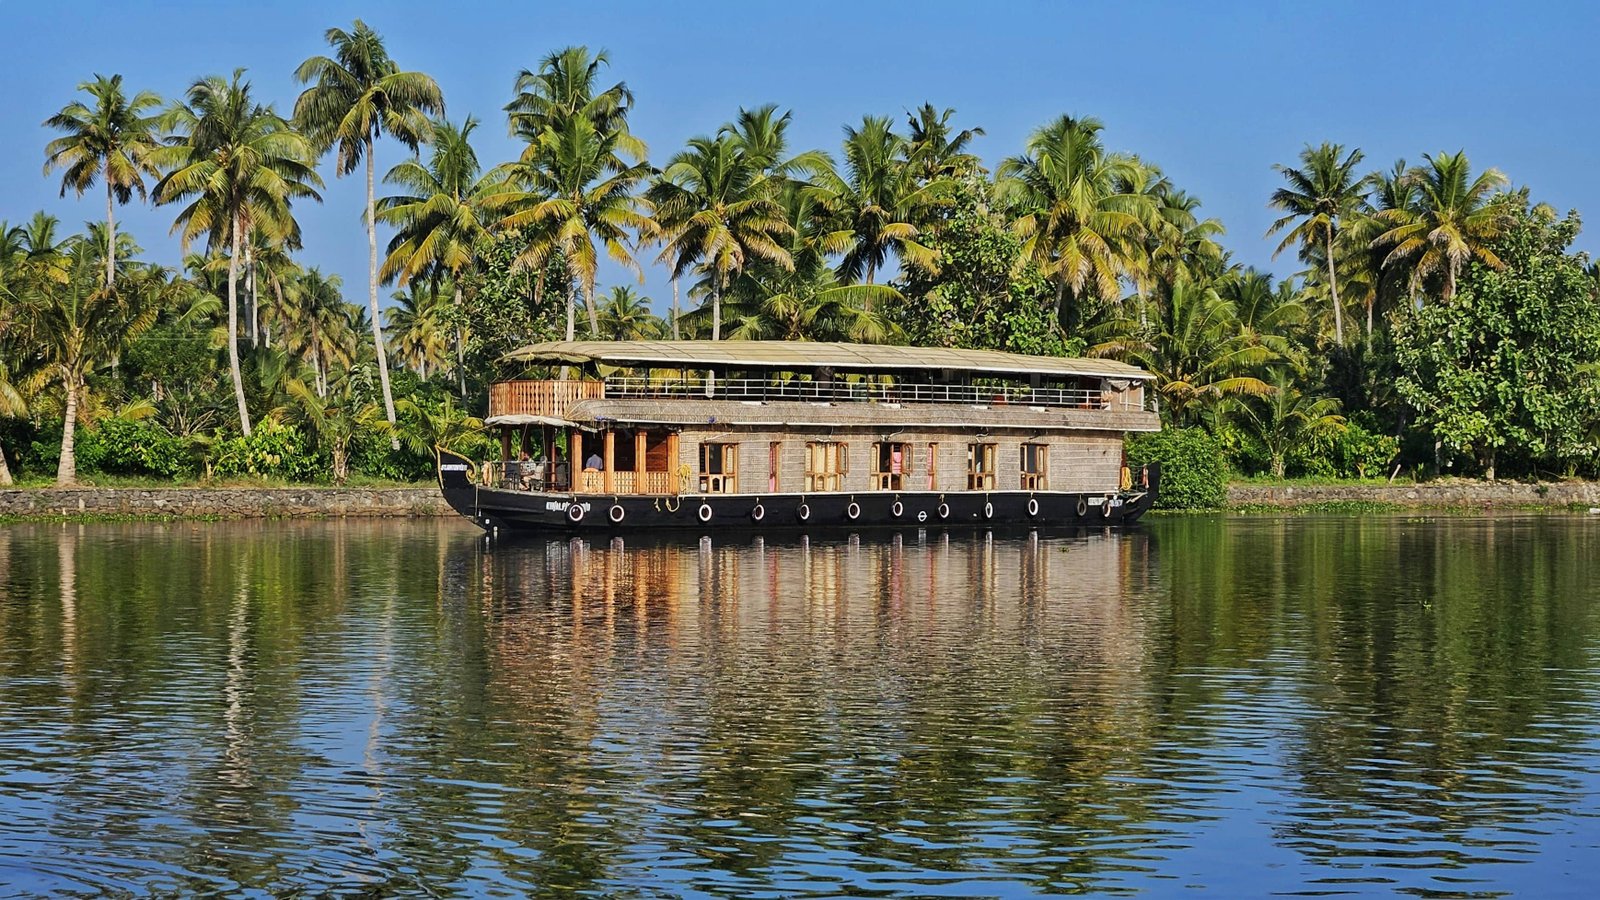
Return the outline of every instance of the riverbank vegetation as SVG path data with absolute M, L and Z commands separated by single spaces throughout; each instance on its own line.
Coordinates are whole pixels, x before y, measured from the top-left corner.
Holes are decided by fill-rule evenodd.
M 104 216 L 74 233 L 43 212 L 0 226 L 0 484 L 16 470 L 70 485 L 81 473 L 181 479 L 246 477 L 306 481 L 426 478 L 435 444 L 484 451 L 476 418 L 506 350 L 547 337 L 845 340 L 1116 357 L 1151 370 L 1171 434 L 1133 443 L 1133 457 L 1167 460 L 1169 489 L 1180 489 L 1179 458 L 1200 466 L 1199 503 L 1230 473 L 1272 477 L 1595 476 L 1600 420 L 1600 279 L 1587 257 L 1570 249 L 1580 223 L 1464 152 L 1438 152 L 1376 168 L 1357 147 L 1317 142 L 1277 168 L 1283 185 L 1264 201 L 1282 214 L 1271 229 L 1287 271 L 1276 275 L 1235 263 L 1197 199 L 1090 116 L 1058 115 L 990 167 L 974 152 L 982 122 L 932 104 L 848 124 L 838 148 L 792 147 L 789 113 L 774 104 L 736 110 L 681 148 L 653 149 L 628 125 L 635 98 L 604 52 L 565 47 L 511 78 L 505 108 L 483 119 L 449 110 L 440 84 L 390 58 L 379 35 L 360 22 L 326 33 L 330 52 L 268 77 L 293 78 L 301 92 L 290 110 L 260 101 L 245 71 L 199 79 L 180 97 L 165 99 L 98 75 L 46 123 L 45 170 L 68 193 L 105 198 Z M 300 261 L 299 213 L 320 200 L 326 177 L 364 177 L 367 283 L 353 286 Z M 119 207 L 137 201 L 170 211 L 182 266 L 159 266 L 117 222 Z M 654 303 L 633 284 L 601 284 L 601 255 L 631 270 L 662 266 L 672 295 Z M 523 143 L 514 159 L 479 160 L 472 137 L 491 118 Z

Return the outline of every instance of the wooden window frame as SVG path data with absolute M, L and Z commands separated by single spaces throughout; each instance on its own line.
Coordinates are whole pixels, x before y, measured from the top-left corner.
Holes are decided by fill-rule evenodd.
M 1037 491 L 1048 490 L 1049 462 L 1050 445 L 1046 443 L 1027 442 L 1020 445 L 1019 471 L 1020 476 L 1019 481 L 1022 490 Z M 1034 470 L 1029 470 L 1029 458 L 1031 452 L 1035 466 Z
M 738 444 L 734 442 L 717 442 L 701 442 L 699 449 L 699 492 L 703 494 L 732 494 L 737 493 Z M 713 472 L 707 470 L 708 448 L 716 448 L 721 471 Z
M 872 458 L 871 489 L 881 491 L 900 491 L 905 489 L 906 480 L 913 472 L 914 444 L 904 441 L 879 441 L 872 445 Z M 901 454 L 901 466 L 898 474 L 884 468 L 882 460 L 886 447 L 891 455 L 894 447 L 899 447 Z
M 804 477 L 804 489 L 806 493 L 823 492 L 838 492 L 843 490 L 844 480 L 849 471 L 848 443 L 841 441 L 807 441 Z M 820 472 L 816 466 L 819 451 L 822 455 L 823 466 Z
M 995 491 L 998 444 L 990 442 L 974 442 L 968 444 L 968 467 L 967 490 L 972 491 Z

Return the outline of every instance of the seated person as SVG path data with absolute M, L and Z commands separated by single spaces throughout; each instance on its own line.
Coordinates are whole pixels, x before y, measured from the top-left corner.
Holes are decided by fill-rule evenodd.
M 602 457 L 597 453 L 591 453 L 585 463 L 585 470 L 599 471 L 604 465 Z

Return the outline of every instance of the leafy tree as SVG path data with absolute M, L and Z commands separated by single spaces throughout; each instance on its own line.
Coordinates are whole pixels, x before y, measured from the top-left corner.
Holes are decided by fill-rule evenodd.
M 651 312 L 649 299 L 641 296 L 629 286 L 616 286 L 611 289 L 599 310 L 601 330 L 595 337 L 600 339 L 617 341 L 654 339 L 662 336 L 663 322 Z
M 1272 389 L 1265 394 L 1241 398 L 1230 404 L 1234 417 L 1267 450 L 1272 476 L 1279 478 L 1285 477 L 1286 460 L 1293 454 L 1314 446 L 1326 446 L 1344 426 L 1344 418 L 1338 414 L 1338 402 L 1329 398 L 1307 396 L 1294 384 L 1292 372 L 1286 367 L 1274 367 L 1266 380 Z
M 210 76 L 192 84 L 183 103 L 170 110 L 167 121 L 180 137 L 154 156 L 167 173 L 153 189 L 157 204 L 187 201 L 174 224 L 186 252 L 192 241 L 203 236 L 213 252 L 227 245 L 228 355 L 242 433 L 248 437 L 252 429 L 238 355 L 238 279 L 242 242 L 252 230 L 261 230 L 276 242 L 297 242 L 298 226 L 290 210 L 294 199 L 321 200 L 315 188 L 323 183 L 312 167 L 312 145 L 269 107 L 254 102 L 241 68 L 228 80 Z
M 1041 273 L 1022 257 L 1022 240 L 988 208 L 978 186 L 970 182 L 956 188 L 940 219 L 929 227 L 929 246 L 939 254 L 940 266 L 937 274 L 914 270 L 903 273 L 902 291 L 911 302 L 888 305 L 888 317 L 902 329 L 907 340 L 912 345 L 1002 349 L 1017 352 L 1059 356 L 1069 350 L 1049 305 L 1050 288 Z
M 283 346 L 287 353 L 312 366 L 313 384 L 319 397 L 327 397 L 332 367 L 336 364 L 348 367 L 354 362 L 357 342 L 356 333 L 341 293 L 342 281 L 338 275 L 326 276 L 315 266 L 299 275 L 288 284 L 285 292 Z
M 862 279 L 870 285 L 892 253 L 904 267 L 932 269 L 938 267 L 934 253 L 920 241 L 918 223 L 949 183 L 946 178 L 920 184 L 906 162 L 907 140 L 893 130 L 888 117 L 866 116 L 859 127 L 846 126 L 842 149 L 843 167 L 824 166 L 813 174 L 813 188 L 833 227 L 827 241 L 827 250 L 841 252 L 837 275 L 843 281 Z
M 1307 146 L 1300 154 L 1302 169 L 1275 164 L 1274 169 L 1283 175 L 1289 185 L 1274 191 L 1270 204 L 1286 214 L 1269 227 L 1268 236 L 1289 229 L 1276 251 L 1281 252 L 1292 244 L 1300 245 L 1303 258 L 1309 258 L 1311 248 L 1321 244 L 1335 326 L 1335 344 L 1345 345 L 1343 313 L 1339 299 L 1336 260 L 1336 243 L 1339 230 L 1346 220 L 1359 215 L 1367 189 L 1367 180 L 1354 174 L 1364 155 L 1360 149 L 1345 150 L 1341 144 L 1325 143 L 1315 147 Z
M 1226 500 L 1227 470 L 1224 456 L 1215 439 L 1203 428 L 1169 428 L 1156 433 L 1133 435 L 1126 444 L 1127 464 L 1135 468 L 1151 463 L 1159 463 L 1161 471 L 1156 507 L 1166 509 L 1214 509 L 1223 506 Z
M 286 389 L 293 402 L 290 414 L 328 455 L 332 478 L 335 484 L 342 484 L 348 479 L 351 441 L 360 430 L 373 427 L 382 422 L 381 411 L 376 404 L 361 402 L 350 379 L 339 379 L 331 389 L 324 385 L 310 385 L 300 380 L 289 381 Z
M 87 377 L 92 371 L 116 357 L 142 332 L 154 323 L 163 296 L 170 288 L 161 269 L 145 269 L 111 289 L 100 279 L 98 251 L 82 239 L 68 243 L 65 282 L 47 278 L 33 279 L 26 287 L 23 299 L 30 345 L 42 364 L 31 376 L 32 388 L 51 380 L 61 385 L 63 400 L 63 429 L 56 484 L 66 487 L 76 482 L 75 440 L 80 408 L 88 389 Z
M 1180 427 L 1199 424 L 1200 414 L 1227 397 L 1270 394 L 1272 387 L 1255 373 L 1256 368 L 1274 359 L 1277 355 L 1269 348 L 1251 340 L 1239 327 L 1237 312 L 1214 288 L 1184 279 L 1174 284 L 1160 315 L 1143 328 L 1126 318 L 1109 324 L 1110 337 L 1090 349 L 1091 355 L 1117 357 L 1145 368 L 1157 378 L 1155 384 L 1169 422 Z
M 1151 210 L 1151 198 L 1132 187 L 1143 180 L 1144 168 L 1131 156 L 1107 151 L 1099 137 L 1104 125 L 1097 119 L 1062 116 L 1031 134 L 1025 154 L 1005 159 L 999 167 L 996 192 L 1003 208 L 1012 215 L 1012 227 L 1023 240 L 1022 255 L 1055 284 L 1055 314 L 1065 327 L 1070 321 L 1069 299 L 1077 303 L 1092 293 L 1104 301 L 1120 298 L 1119 280 L 1133 273 L 1137 256 L 1136 243 L 1143 239 Z
M 1524 191 L 1506 203 L 1509 220 L 1488 250 L 1500 264 L 1498 269 L 1480 260 L 1469 264 L 1453 302 L 1407 309 L 1394 320 L 1395 348 L 1400 370 L 1398 393 L 1417 412 L 1417 420 L 1450 449 L 1473 455 L 1488 479 L 1496 478 L 1498 457 L 1508 447 L 1535 463 L 1568 466 L 1593 456 L 1595 446 L 1586 438 L 1600 408 L 1600 383 L 1590 374 L 1600 362 L 1600 302 L 1585 272 L 1586 258 L 1568 250 L 1580 227 L 1575 213 L 1559 219 L 1548 206 L 1530 206 Z
M 129 98 L 123 88 L 121 74 L 108 77 L 96 75 L 93 81 L 81 83 L 77 89 L 91 97 L 93 106 L 75 100 L 45 121 L 45 126 L 66 133 L 46 145 L 45 173 L 63 168 L 61 196 L 70 188 L 80 197 L 101 179 L 106 189 L 105 280 L 107 287 L 113 286 L 117 252 L 114 205 L 128 203 L 134 193 L 146 197 L 145 177 L 158 175 L 152 157 L 159 144 L 155 133 L 159 119 L 155 111 L 163 102 L 154 92 L 142 91 Z
M 467 335 L 466 356 L 469 370 L 502 377 L 514 375 L 516 371 L 501 371 L 500 357 L 529 343 L 556 338 L 560 333 L 557 323 L 564 309 L 570 310 L 573 287 L 565 260 L 557 253 L 545 259 L 542 270 L 530 270 L 524 263 L 527 240 L 518 232 L 496 235 L 479 247 L 477 265 L 463 276 L 463 316 L 472 323 Z
M 793 260 L 781 241 L 794 232 L 774 194 L 779 184 L 768 177 L 761 164 L 764 158 L 747 154 L 741 141 L 726 133 L 713 137 L 693 137 L 687 149 L 673 157 L 647 195 L 656 210 L 656 224 L 665 242 L 660 258 L 670 264 L 672 277 L 677 279 L 693 266 L 701 266 L 711 275 L 712 340 L 721 340 L 722 297 L 730 279 L 742 273 L 748 260 L 761 259 L 782 270 L 793 270 Z
M 408 160 L 392 168 L 384 182 L 400 187 L 405 193 L 384 197 L 379 204 L 379 218 L 397 228 L 379 276 L 404 286 L 416 278 L 427 278 L 436 289 L 447 278 L 454 289 L 454 307 L 458 314 L 462 306 L 462 276 L 476 261 L 476 250 L 489 236 L 492 219 L 486 199 L 501 187 L 499 171 L 484 175 L 469 139 L 478 122 L 469 116 L 459 128 L 442 120 L 433 126 L 433 152 L 427 165 L 419 159 Z M 458 318 L 454 328 L 458 388 L 465 395 L 464 330 Z
M 592 55 L 582 46 L 568 47 L 544 59 L 538 73 L 525 72 L 518 78 L 518 95 L 507 108 L 512 130 L 529 142 L 518 160 L 505 167 L 507 188 L 489 198 L 490 207 L 505 211 L 498 227 L 518 232 L 526 243 L 516 265 L 538 274 L 535 305 L 543 292 L 545 264 L 556 254 L 565 261 L 568 279 L 580 285 L 592 332 L 598 330 L 598 312 L 594 297 L 599 245 L 613 261 L 633 270 L 639 270 L 630 250 L 630 232 L 648 232 L 653 226 L 634 191 L 649 176 L 645 145 L 626 129 L 632 95 L 622 83 L 596 93 L 595 80 L 608 59 L 603 52 Z M 568 293 L 567 339 L 575 337 L 574 308 Z
M 432 135 L 429 115 L 443 115 L 444 99 L 436 82 L 424 73 L 402 70 L 389 55 L 379 34 L 357 18 L 350 32 L 330 27 L 324 37 L 334 51 L 333 57 L 313 56 L 301 64 L 294 74 L 297 82 L 310 85 L 295 102 L 295 120 L 322 152 L 336 146 L 336 172 L 340 177 L 350 174 L 364 161 L 366 177 L 366 221 L 369 249 L 369 298 L 370 322 L 387 420 L 392 426 L 396 416 L 378 305 L 379 280 L 374 177 L 374 145 L 379 135 L 388 135 L 414 151 Z
M 1378 215 L 1388 229 L 1376 239 L 1376 245 L 1388 248 L 1384 267 L 1406 267 L 1412 292 L 1421 292 L 1430 281 L 1438 283 L 1439 298 L 1447 303 L 1453 299 L 1462 268 L 1473 260 L 1496 270 L 1504 264 L 1493 248 L 1494 240 L 1509 226 L 1513 208 L 1496 200 L 1496 193 L 1508 180 L 1496 169 L 1487 169 L 1473 179 L 1466 153 L 1423 155 L 1427 165 L 1411 169 L 1404 178 L 1416 192 L 1416 204 L 1389 208 Z
M 436 369 L 443 365 L 447 351 L 444 321 L 445 311 L 439 294 L 422 290 L 414 283 L 409 291 L 395 292 L 391 297 L 396 303 L 384 312 L 396 356 L 405 364 L 414 367 L 423 380 L 427 379 L 430 366 Z

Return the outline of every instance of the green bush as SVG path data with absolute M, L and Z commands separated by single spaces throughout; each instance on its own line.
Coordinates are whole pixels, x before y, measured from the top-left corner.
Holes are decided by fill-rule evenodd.
M 324 454 L 318 452 L 297 428 L 268 419 L 260 422 L 249 437 L 235 436 L 221 438 L 212 445 L 209 454 L 213 474 L 218 477 L 249 477 L 300 482 L 306 482 L 327 478 L 331 468 Z
M 352 470 L 374 478 L 405 482 L 429 481 L 434 477 L 434 463 L 431 457 L 419 455 L 403 444 L 399 450 L 392 449 L 390 436 L 375 430 L 365 429 L 356 433 L 350 444 L 350 466 Z
M 79 432 L 76 452 L 81 470 L 123 475 L 147 475 L 168 478 L 192 475 L 197 471 L 196 461 L 188 443 L 153 425 L 110 418 L 97 428 Z
M 1360 478 L 1379 477 L 1388 474 L 1387 469 L 1393 465 L 1400 449 L 1398 438 L 1378 432 L 1370 414 L 1358 414 L 1347 419 L 1347 426 L 1334 440 L 1331 455 L 1338 474 L 1343 477 Z
M 1150 462 L 1160 463 L 1160 485 L 1155 507 L 1169 509 L 1214 509 L 1222 506 L 1226 500 L 1227 467 L 1223 452 L 1214 439 L 1202 428 L 1167 429 L 1157 433 L 1135 436 L 1127 444 L 1127 454 L 1131 466 L 1136 468 Z

